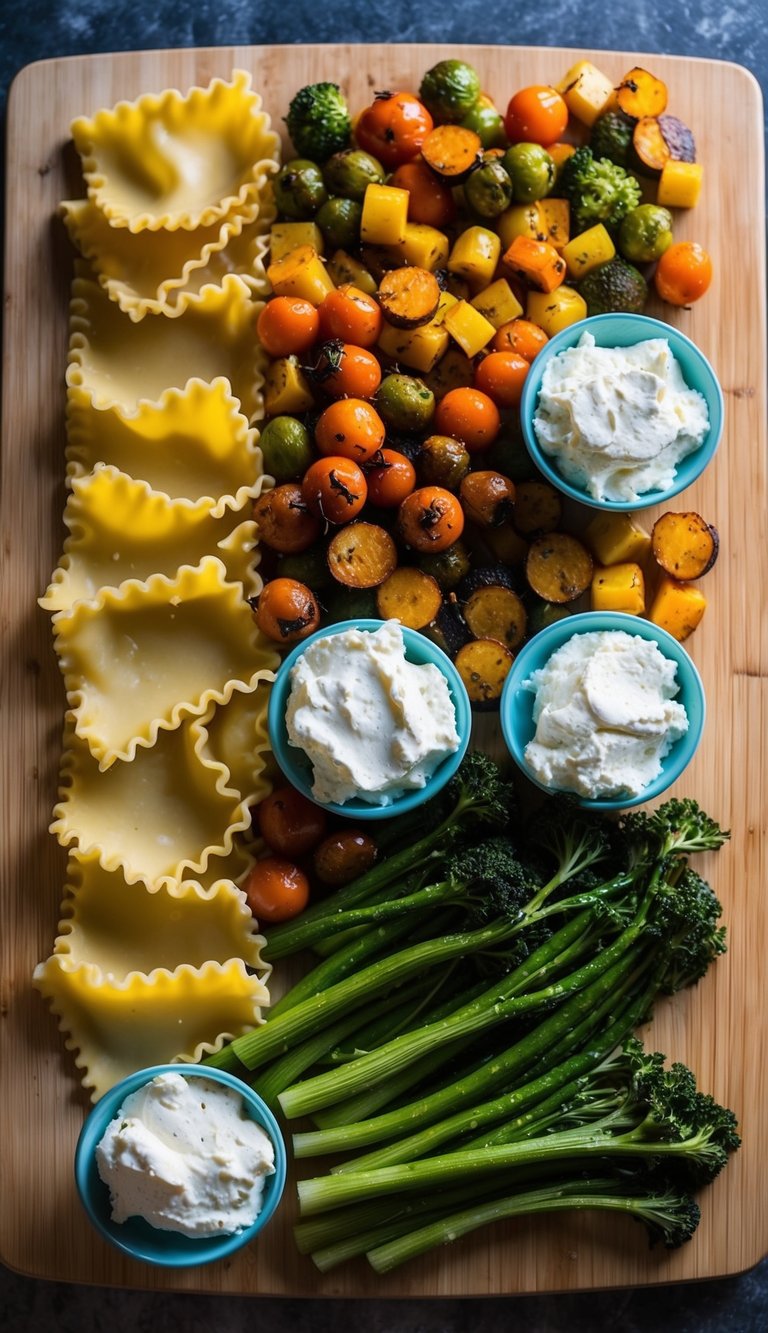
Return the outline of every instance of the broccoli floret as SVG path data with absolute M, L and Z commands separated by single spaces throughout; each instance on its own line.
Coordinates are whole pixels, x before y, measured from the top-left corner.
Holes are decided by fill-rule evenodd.
M 577 284 L 578 290 L 586 303 L 589 316 L 613 312 L 630 313 L 641 313 L 644 309 L 648 294 L 648 285 L 639 270 L 618 255 L 593 269 Z
M 464 759 L 458 771 L 447 786 L 447 794 L 453 805 L 452 821 L 457 825 L 467 823 L 472 829 L 476 823 L 505 829 L 509 826 L 516 811 L 516 800 L 513 785 L 504 778 L 497 764 L 487 756 L 479 752 L 473 752 Z
M 663 961 L 663 971 L 660 984 L 664 993 L 673 993 L 696 982 L 703 977 L 714 959 L 726 951 L 726 931 L 718 923 L 723 910 L 709 883 L 687 866 L 674 883 L 667 882 L 658 889 L 653 905 L 651 928 L 660 938 Z
M 555 881 L 559 884 L 584 877 L 590 867 L 607 859 L 610 851 L 610 839 L 609 828 L 605 821 L 593 818 L 579 806 L 576 798 L 565 794 L 557 794 L 546 801 L 528 826 L 526 837 L 526 847 L 534 857 L 543 851 L 551 853 L 556 863 Z
M 636 1195 L 629 1210 L 631 1216 L 646 1227 L 651 1247 L 660 1241 L 668 1249 L 677 1248 L 691 1239 L 699 1224 L 701 1215 L 699 1206 L 690 1196 L 680 1193 L 671 1187 L 657 1191 L 649 1191 L 646 1196 Z
M 298 156 L 322 163 L 333 154 L 346 148 L 351 135 L 351 120 L 345 99 L 338 85 L 330 81 L 303 86 L 291 101 L 285 122 Z
M 596 120 L 591 132 L 589 145 L 595 159 L 607 159 L 621 166 L 626 167 L 632 142 L 633 132 L 636 121 L 620 110 L 616 109 L 607 112 Z
M 571 203 L 572 217 L 579 231 L 600 223 L 609 228 L 616 228 L 625 215 L 640 203 L 641 191 L 638 181 L 622 167 L 607 158 L 596 159 L 588 146 L 582 146 L 568 158 L 562 169 L 558 184 L 559 191 Z
M 703 811 L 693 798 L 668 800 L 654 812 L 649 821 L 651 828 L 655 830 L 660 840 L 660 855 L 675 853 L 687 854 L 702 851 L 717 850 L 730 836 L 730 832 L 722 830 L 715 820 Z

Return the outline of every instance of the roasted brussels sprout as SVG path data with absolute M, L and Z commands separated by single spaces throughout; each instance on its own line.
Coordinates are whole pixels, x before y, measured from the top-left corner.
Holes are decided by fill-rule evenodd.
M 672 243 L 673 238 L 671 213 L 664 207 L 653 204 L 642 204 L 626 215 L 621 224 L 618 236 L 618 248 L 625 258 L 636 263 L 649 263 L 659 259 Z
M 420 86 L 419 97 L 435 119 L 444 122 L 460 122 L 476 103 L 480 94 L 480 82 L 476 71 L 467 63 L 458 59 L 446 59 L 437 63 L 425 73 Z
M 397 373 L 386 375 L 382 381 L 376 394 L 376 408 L 386 425 L 394 430 L 415 433 L 424 430 L 431 420 L 435 409 L 435 396 L 421 378 Z
M 305 86 L 299 90 L 291 102 L 285 122 L 294 147 L 299 155 L 322 163 L 332 154 L 345 148 L 349 141 L 351 130 L 351 121 L 345 99 L 338 85 L 331 82 L 321 82 Z
M 334 197 L 326 200 L 318 212 L 315 220 L 329 246 L 338 249 L 348 250 L 358 246 L 360 237 L 360 225 L 362 214 L 362 206 L 358 201 L 347 198 Z
M 495 155 L 485 155 L 479 166 L 469 175 L 464 184 L 465 197 L 473 212 L 483 218 L 496 218 L 509 207 L 513 198 L 513 183 L 500 158 Z
M 278 415 L 268 421 L 261 431 L 260 444 L 265 472 L 274 477 L 278 483 L 299 479 L 314 460 L 315 455 L 311 443 L 309 433 L 303 423 L 295 417 L 287 415 Z
M 284 217 L 297 220 L 312 219 L 327 199 L 327 193 L 320 168 L 313 161 L 298 158 L 290 160 L 280 170 L 274 180 L 275 203 L 279 211 Z
M 515 201 L 521 203 L 529 203 L 545 197 L 551 190 L 555 180 L 556 170 L 554 161 L 550 155 L 541 145 L 532 143 L 518 143 L 511 146 L 506 152 L 502 160 L 505 169 L 511 179 Z
M 361 202 L 369 184 L 383 184 L 386 175 L 381 164 L 369 154 L 359 149 L 349 149 L 335 154 L 324 164 L 323 175 L 327 189 L 334 195 Z

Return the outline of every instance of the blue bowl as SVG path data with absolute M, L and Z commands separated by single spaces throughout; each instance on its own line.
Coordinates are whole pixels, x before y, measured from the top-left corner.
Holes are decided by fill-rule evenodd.
M 456 772 L 467 750 L 471 729 L 471 707 L 465 686 L 453 663 L 439 647 L 417 631 L 402 627 L 406 660 L 419 665 L 428 663 L 436 666 L 446 679 L 456 715 L 456 727 L 460 740 L 457 750 L 441 762 L 423 788 L 409 791 L 386 806 L 374 805 L 357 798 L 339 804 L 318 802 L 312 793 L 313 770 L 311 762 L 302 749 L 289 745 L 285 719 L 290 689 L 290 670 L 307 647 L 320 639 L 355 629 L 366 631 L 377 631 L 384 622 L 375 618 L 340 622 L 315 632 L 295 647 L 282 663 L 271 689 L 268 712 L 269 733 L 274 755 L 287 780 L 310 800 L 331 812 L 358 820 L 375 820 L 391 818 L 411 810 L 435 796 Z
M 662 762 L 662 772 L 639 795 L 598 799 L 575 797 L 582 807 L 601 810 L 619 810 L 638 805 L 659 796 L 680 776 L 694 755 L 702 735 L 706 712 L 704 691 L 699 673 L 682 645 L 664 630 L 646 620 L 628 614 L 615 612 L 586 612 L 559 620 L 538 633 L 520 650 L 507 677 L 502 694 L 500 717 L 503 736 L 510 753 L 520 769 L 532 783 L 551 794 L 553 789 L 538 782 L 529 770 L 524 757 L 525 748 L 536 732 L 533 718 L 534 692 L 523 687 L 533 672 L 543 667 L 555 651 L 575 635 L 594 631 L 621 630 L 656 643 L 662 654 L 677 664 L 678 694 L 674 697 L 685 707 L 689 723 L 688 731 L 673 746 Z
M 539 470 L 563 493 L 590 507 L 610 511 L 633 511 L 666 502 L 693 483 L 711 461 L 722 437 L 724 408 L 722 389 L 710 364 L 695 344 L 675 327 L 644 315 L 609 313 L 582 320 L 561 331 L 535 357 L 525 381 L 520 407 L 521 424 L 528 452 Z M 672 353 L 680 364 L 684 380 L 689 387 L 700 392 L 706 400 L 710 424 L 709 432 L 700 446 L 678 463 L 673 485 L 666 489 L 645 492 L 633 501 L 597 500 L 581 488 L 564 479 L 552 458 L 542 450 L 535 433 L 533 422 L 545 369 L 551 357 L 576 345 L 585 332 L 591 333 L 599 347 L 627 347 L 647 339 L 663 337 L 668 341 Z
M 119 1082 L 94 1105 L 81 1130 L 75 1153 L 75 1179 L 80 1198 L 92 1223 L 104 1238 L 127 1255 L 151 1264 L 173 1268 L 198 1266 L 225 1258 L 253 1240 L 269 1221 L 279 1204 L 286 1178 L 286 1149 L 278 1124 L 268 1107 L 250 1087 L 224 1071 L 195 1065 L 176 1063 L 142 1069 Z M 126 1097 L 159 1075 L 179 1072 L 186 1078 L 203 1077 L 225 1085 L 240 1093 L 247 1113 L 267 1134 L 275 1148 L 275 1172 L 265 1178 L 261 1210 L 252 1224 L 235 1233 L 207 1238 L 190 1238 L 180 1234 L 155 1228 L 141 1218 L 131 1218 L 123 1223 L 112 1222 L 109 1190 L 98 1174 L 95 1151 L 108 1125 L 119 1111 Z

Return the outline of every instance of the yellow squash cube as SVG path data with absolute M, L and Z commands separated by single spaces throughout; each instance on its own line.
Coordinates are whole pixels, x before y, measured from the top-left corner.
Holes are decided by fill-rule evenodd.
M 612 81 L 589 60 L 581 60 L 571 67 L 557 88 L 563 97 L 571 114 L 585 125 L 590 128 L 601 114 L 608 110 L 615 96 L 615 90 Z
M 309 245 L 321 256 L 324 251 L 324 242 L 322 233 L 316 223 L 309 221 L 275 223 L 270 229 L 270 261 L 275 264 L 300 246 Z
M 514 205 L 504 211 L 496 220 L 496 224 L 502 248 L 506 251 L 518 236 L 524 236 L 536 240 L 545 240 L 547 230 L 540 203 Z
M 443 319 L 444 326 L 468 357 L 474 357 L 494 337 L 496 330 L 494 325 L 478 310 L 466 301 L 458 301 L 446 313 Z
M 602 566 L 611 566 L 627 562 L 640 562 L 647 558 L 650 551 L 651 539 L 649 533 L 636 522 L 631 514 L 624 512 L 597 513 L 584 531 L 584 540 Z
M 328 272 L 336 287 L 351 283 L 366 294 L 373 295 L 377 292 L 378 286 L 375 279 L 359 260 L 342 250 L 337 250 L 328 262 Z
M 473 226 L 464 230 L 457 239 L 450 253 L 447 264 L 449 271 L 467 280 L 473 288 L 478 289 L 489 285 L 495 273 L 501 250 L 501 242 L 497 234 L 482 226 Z
M 446 352 L 425 376 L 425 382 L 434 394 L 436 399 L 442 398 L 446 393 L 455 388 L 472 386 L 474 381 L 474 366 L 463 351 L 457 346 L 449 346 Z
M 496 329 L 523 314 L 523 308 L 506 279 L 502 278 L 492 283 L 471 300 L 470 304 Z
M 557 250 L 562 251 L 568 243 L 570 238 L 570 205 L 568 200 L 557 198 L 547 198 L 540 201 L 538 206 L 546 234 L 544 239 Z
M 296 356 L 291 356 L 273 360 L 266 372 L 264 388 L 264 399 L 265 411 L 268 416 L 287 414 L 294 415 L 306 411 L 314 405 L 314 398 L 309 384 L 300 368 Z
M 288 253 L 279 261 L 271 263 L 267 270 L 267 276 L 275 295 L 294 296 L 305 300 L 318 307 L 334 286 L 333 282 L 323 262 L 313 247 L 309 245 L 302 245 Z
M 568 267 L 569 274 L 576 279 L 583 277 L 593 269 L 613 258 L 615 254 L 615 247 L 609 234 L 603 224 L 597 224 L 577 236 L 563 248 L 562 255 Z
M 679 641 L 685 640 L 695 629 L 701 621 L 707 606 L 707 599 L 698 588 L 689 583 L 682 583 L 664 575 L 659 582 L 648 616 L 651 621 L 664 629 Z
M 645 585 L 643 571 L 638 563 L 628 562 L 606 567 L 595 568 L 591 585 L 591 610 L 596 611 L 617 611 L 635 615 L 643 615 L 645 608 Z
M 430 370 L 447 350 L 449 343 L 449 334 L 440 321 L 434 320 L 430 323 L 410 330 L 396 328 L 385 324 L 379 339 L 378 346 L 387 355 L 413 369 L 425 372 Z
M 698 163 L 681 162 L 669 159 L 665 164 L 658 182 L 657 203 L 666 207 L 692 208 L 698 201 L 703 181 L 703 166 Z
M 410 265 L 422 268 L 431 272 L 446 265 L 450 249 L 450 243 L 447 236 L 437 229 L 428 225 L 406 222 L 404 238 L 397 246 L 391 248 L 391 252 L 401 265 Z
M 585 318 L 587 314 L 586 300 L 574 289 L 564 284 L 551 293 L 532 291 L 527 296 L 526 317 L 541 327 L 548 336 L 552 337 L 563 329 Z
M 361 223 L 361 239 L 363 243 L 390 246 L 399 245 L 405 237 L 409 196 L 409 191 L 390 186 L 371 184 L 365 190 Z

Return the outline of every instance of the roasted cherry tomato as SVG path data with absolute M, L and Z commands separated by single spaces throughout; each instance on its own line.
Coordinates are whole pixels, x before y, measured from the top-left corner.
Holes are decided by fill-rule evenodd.
M 384 92 L 376 95 L 374 102 L 361 113 L 354 130 L 355 138 L 361 148 L 376 158 L 386 167 L 391 169 L 418 156 L 425 138 L 433 128 L 433 120 L 426 108 L 415 95 L 405 92 L 392 93 Z
M 433 171 L 422 161 L 417 160 L 402 164 L 393 174 L 389 183 L 394 187 L 405 189 L 409 192 L 408 213 L 408 221 L 440 228 L 450 223 L 456 215 L 456 204 L 451 189 L 440 181 Z
M 315 426 L 315 439 L 319 451 L 326 456 L 343 456 L 361 463 L 369 462 L 385 442 L 385 428 L 381 418 L 371 404 L 357 397 L 350 397 L 333 403 L 323 411 Z
M 368 399 L 375 394 L 381 382 L 381 366 L 374 353 L 360 346 L 335 340 L 320 345 L 318 359 L 312 371 L 312 377 L 324 393 L 334 398 L 349 397 Z
M 414 466 L 407 457 L 400 452 L 384 447 L 374 457 L 373 463 L 366 472 L 369 499 L 373 505 L 383 508 L 397 507 L 414 489 L 416 481 L 416 474 Z
M 359 830 L 343 829 L 328 835 L 316 849 L 313 858 L 313 866 L 316 874 L 323 883 L 335 887 L 343 886 L 369 870 L 376 862 L 377 848 L 373 839 Z
M 402 502 L 398 514 L 398 528 L 405 543 L 420 552 L 440 551 L 449 547 L 460 537 L 464 526 L 464 513 L 455 495 L 441 487 L 427 486 L 414 491 Z
M 302 494 L 301 486 L 293 483 L 287 483 L 265 492 L 254 502 L 253 515 L 256 522 L 260 541 L 282 554 L 294 554 L 305 550 L 317 540 L 321 531 L 321 526 L 316 516 L 310 512 Z
M 504 123 L 509 143 L 531 142 L 546 146 L 559 140 L 568 123 L 568 108 L 562 96 L 552 86 L 532 85 L 517 92 L 509 101 Z
M 290 859 L 303 857 L 315 849 L 324 837 L 327 821 L 325 812 L 290 785 L 286 784 L 276 789 L 257 806 L 255 814 L 259 832 L 271 850 L 278 855 Z
M 250 909 L 257 921 L 271 923 L 287 920 L 299 914 L 307 905 L 309 898 L 309 881 L 303 871 L 293 863 L 280 857 L 268 856 L 255 863 L 242 885 Z
M 686 306 L 703 296 L 711 283 L 713 272 L 712 262 L 708 253 L 696 242 L 675 242 L 664 252 L 658 262 L 654 277 L 654 283 L 660 299 L 677 306 Z
M 257 335 L 265 349 L 273 358 L 302 353 L 309 349 L 319 336 L 320 320 L 317 309 L 308 301 L 292 296 L 276 296 L 267 302 L 258 316 L 256 327 Z
M 531 321 L 521 318 L 516 318 L 501 326 L 492 341 L 491 347 L 494 351 L 516 353 L 530 363 L 549 340 L 544 330 Z
M 309 508 L 327 522 L 339 526 L 357 517 L 367 501 L 367 484 L 363 472 L 355 462 L 343 456 L 331 456 L 317 460 L 308 470 L 302 482 L 302 494 Z
M 361 347 L 373 347 L 378 340 L 382 325 L 382 316 L 378 304 L 373 297 L 347 282 L 329 293 L 319 308 L 320 327 L 324 337 L 349 342 Z
M 439 401 L 435 415 L 435 425 L 437 432 L 460 440 L 470 453 L 478 452 L 490 446 L 498 434 L 501 423 L 498 408 L 487 393 L 472 387 L 460 387 L 451 390 Z
M 497 406 L 505 408 L 514 407 L 519 404 L 525 379 L 530 368 L 529 362 L 514 352 L 493 351 L 483 358 L 475 372 L 475 387 L 488 395 Z
M 318 603 L 312 591 L 304 584 L 292 578 L 280 577 L 267 581 L 259 597 L 255 620 L 263 633 L 275 642 L 285 645 L 293 644 L 302 640 L 319 628 L 320 614 Z

